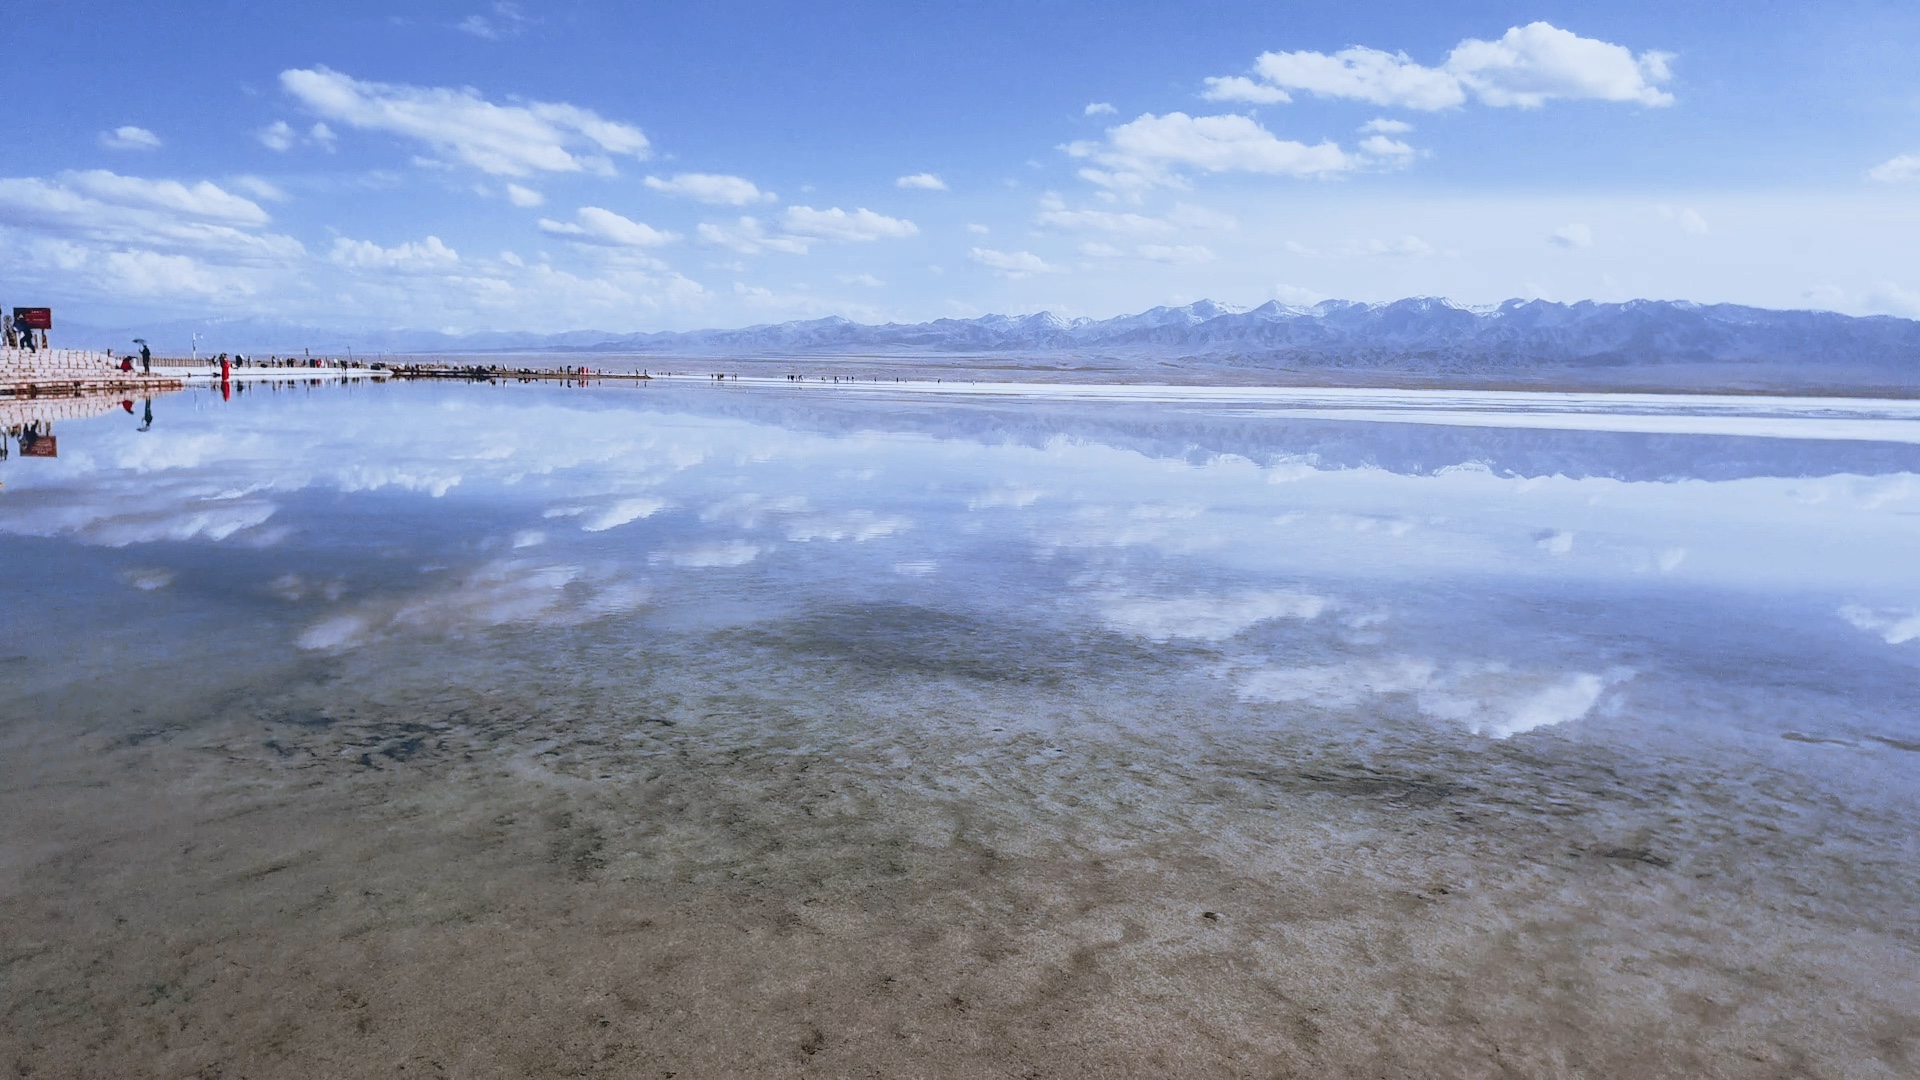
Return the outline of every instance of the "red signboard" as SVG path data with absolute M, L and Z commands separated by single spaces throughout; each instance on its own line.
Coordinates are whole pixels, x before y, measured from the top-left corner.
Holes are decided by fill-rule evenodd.
M 16 326 L 23 320 L 27 328 L 37 330 L 52 330 L 51 308 L 41 307 L 15 307 L 13 311 L 13 318 Z
M 57 437 L 50 435 L 43 435 L 28 439 L 23 437 L 20 441 L 20 450 L 23 456 L 53 458 L 57 457 Z

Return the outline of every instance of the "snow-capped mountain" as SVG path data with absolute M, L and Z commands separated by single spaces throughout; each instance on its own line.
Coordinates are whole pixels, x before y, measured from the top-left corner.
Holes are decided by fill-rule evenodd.
M 719 330 L 626 334 L 582 330 L 553 335 L 495 332 L 460 335 L 403 330 L 350 332 L 246 320 L 105 331 L 69 331 L 67 344 L 106 346 L 139 333 L 167 352 L 186 352 L 189 334 L 200 334 L 200 350 L 287 353 L 309 348 L 319 354 L 544 352 L 667 357 L 825 357 L 844 354 L 943 357 L 1010 354 L 1259 367 L 1290 370 L 1345 369 L 1437 375 L 1581 371 L 1735 365 L 1753 372 L 1820 373 L 1838 381 L 1920 384 L 1920 322 L 1900 318 L 1659 301 L 1557 303 L 1524 299 L 1476 309 L 1433 297 L 1381 303 L 1329 301 L 1306 308 L 1270 302 L 1248 310 L 1205 300 L 1102 320 L 1064 319 L 1047 312 L 868 326 L 837 317 Z

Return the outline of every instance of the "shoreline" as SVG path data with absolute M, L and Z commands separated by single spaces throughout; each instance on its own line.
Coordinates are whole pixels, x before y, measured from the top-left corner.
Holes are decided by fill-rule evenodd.
M 1772 384 L 1731 378 L 1733 371 L 1711 369 L 1700 374 L 1721 376 L 1723 381 L 1681 381 L 1644 376 L 1608 380 L 1577 372 L 1558 371 L 1536 377 L 1488 374 L 1426 375 L 1405 372 L 1320 369 L 1255 368 L 1165 360 L 1149 364 L 1049 362 L 1041 358 L 957 356 L 948 358 L 878 354 L 850 354 L 785 357 L 661 356 L 622 353 L 565 355 L 546 353 L 418 355 L 383 360 L 396 376 L 423 378 L 522 377 L 569 380 L 584 368 L 588 379 L 727 376 L 813 383 L 926 382 L 1003 382 L 1040 385 L 1156 386 L 1297 389 L 1359 389 L 1675 395 L 1920 400 L 1920 384 L 1824 380 Z

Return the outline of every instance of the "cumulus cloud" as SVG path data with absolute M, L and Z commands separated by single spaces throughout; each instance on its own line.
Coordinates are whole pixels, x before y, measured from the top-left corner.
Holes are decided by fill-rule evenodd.
M 108 149 L 131 150 L 158 149 L 162 144 L 160 138 L 149 130 L 136 126 L 126 125 L 101 133 L 98 139 L 100 145 Z
M 1405 53 L 1355 46 L 1330 54 L 1308 51 L 1262 53 L 1253 66 L 1257 80 L 1238 75 L 1206 80 L 1214 100 L 1278 101 L 1270 95 L 1298 91 L 1322 97 L 1363 101 L 1376 105 L 1431 110 L 1459 107 L 1471 98 L 1489 106 L 1537 108 L 1552 100 L 1599 100 L 1661 107 L 1675 99 L 1660 87 L 1671 79 L 1670 55 L 1659 51 L 1633 52 L 1624 46 L 1581 36 L 1542 21 L 1511 28 L 1497 40 L 1464 39 L 1439 66 L 1423 66 Z
M 101 201 L 121 206 L 154 210 L 236 225 L 259 225 L 268 222 L 268 216 L 261 207 L 208 181 L 202 181 L 189 185 L 175 180 L 155 180 L 119 175 L 106 170 L 61 173 L 60 179 L 69 187 Z
M 1356 168 L 1361 163 L 1331 141 L 1312 145 L 1277 138 L 1252 118 L 1235 114 L 1194 117 L 1176 111 L 1159 117 L 1150 113 L 1108 130 L 1105 142 L 1081 141 L 1065 146 L 1068 155 L 1093 162 L 1098 167 L 1081 169 L 1081 177 L 1113 189 L 1139 189 L 1158 185 L 1183 186 L 1182 169 L 1196 169 L 1208 173 L 1235 172 L 1303 177 L 1331 175 Z
M 779 234 L 770 230 L 757 218 L 743 215 L 732 224 L 703 223 L 698 226 L 697 235 L 705 243 L 745 254 L 761 254 L 771 251 L 792 254 L 806 254 L 809 250 L 809 241 L 804 238 Z
M 1163 218 L 1133 212 L 1071 208 L 1058 194 L 1048 193 L 1039 200 L 1040 211 L 1036 216 L 1036 224 L 1064 232 L 1097 232 L 1116 236 L 1147 237 L 1166 237 L 1188 230 L 1225 230 L 1235 228 L 1239 223 L 1232 216 L 1200 206 L 1183 203 L 1176 204 Z
M 283 120 L 277 120 L 255 134 L 261 144 L 269 149 L 279 152 L 290 150 L 297 139 L 291 126 Z
M 1101 115 L 1112 115 L 1117 113 L 1117 109 L 1112 104 L 1104 102 L 1094 102 L 1085 106 L 1083 115 L 1090 117 Z
M 314 122 L 303 137 L 285 120 L 277 120 L 255 133 L 256 139 L 264 146 L 277 152 L 286 152 L 303 141 L 331 152 L 335 147 L 337 135 L 325 122 Z
M 1892 158 L 1871 169 L 1867 174 L 1870 180 L 1882 183 L 1905 183 L 1920 181 L 1920 154 L 1904 154 Z
M 1287 92 L 1274 85 L 1258 82 L 1244 76 L 1226 76 L 1222 77 L 1209 77 L 1204 80 L 1207 87 L 1200 96 L 1207 101 L 1242 102 L 1254 104 L 1271 104 L 1290 103 L 1292 98 Z
M 689 198 L 711 205 L 743 206 L 776 201 L 775 193 L 763 191 L 747 179 L 731 175 L 698 173 L 682 173 L 665 180 L 652 176 L 645 177 L 644 184 L 650 189 L 665 194 Z
M 457 252 L 443 243 L 438 237 L 429 235 L 423 241 L 403 243 L 394 247 L 384 248 L 370 241 L 337 238 L 329 258 L 334 264 L 349 268 L 421 272 L 448 269 L 460 262 Z
M 543 218 L 538 221 L 538 228 L 550 234 L 564 237 L 578 243 L 617 248 L 646 248 L 664 245 L 680 239 L 677 234 L 656 229 L 644 223 L 634 221 L 604 208 L 590 206 L 578 208 L 573 223 Z
M 917 235 L 918 227 L 909 220 L 892 218 L 861 207 L 850 213 L 837 207 L 821 210 L 805 206 L 789 206 L 783 216 L 782 225 L 786 232 L 794 235 L 828 240 L 858 242 L 890 238 L 904 238 Z
M 948 189 L 946 184 L 938 175 L 928 172 L 900 176 L 895 182 L 897 187 L 908 189 L 914 189 L 944 191 Z
M 117 254 L 188 253 L 250 263 L 282 262 L 304 252 L 293 238 L 258 231 L 270 218 L 258 204 L 208 181 L 191 183 L 124 176 L 104 170 L 62 173 L 54 178 L 0 178 L 0 225 L 76 243 L 113 246 Z
M 1070 209 L 1056 202 L 1043 202 L 1044 209 L 1036 216 L 1036 223 L 1050 228 L 1078 232 L 1092 231 L 1126 235 L 1166 235 L 1176 231 L 1175 226 L 1166 220 L 1137 213 L 1084 209 Z
M 703 242 L 746 254 L 773 252 L 806 254 L 815 242 L 863 242 L 889 238 L 904 238 L 918 235 L 918 227 L 911 221 L 886 216 L 864 208 L 849 212 L 837 207 L 823 210 L 805 206 L 789 206 L 775 228 L 754 217 L 744 215 L 732 224 L 702 223 L 696 232 Z
M 1008 252 L 978 247 L 973 247 L 968 255 L 971 260 L 988 267 L 1009 278 L 1018 279 L 1036 274 L 1063 272 L 1064 268 L 1049 263 L 1029 251 Z
M 536 207 L 544 204 L 545 198 L 539 191 L 513 183 L 508 183 L 505 189 L 508 199 L 512 205 L 524 208 Z
M 1373 158 L 1377 163 L 1391 167 L 1405 164 L 1414 158 L 1418 152 L 1411 145 L 1385 135 L 1375 134 L 1361 140 L 1357 147 L 1360 152 Z
M 254 198 L 272 201 L 284 201 L 289 197 L 282 189 L 261 177 L 245 174 L 229 178 L 228 185 Z
M 522 177 L 542 172 L 613 172 L 608 154 L 646 158 L 650 143 L 638 128 L 601 117 L 592 111 L 565 103 L 529 102 L 499 106 L 469 88 L 422 87 L 359 80 L 325 68 L 283 70 L 279 79 L 284 90 L 321 118 L 362 130 L 385 132 L 421 142 L 447 162 L 461 164 L 492 175 Z
M 1359 130 L 1364 133 L 1391 135 L 1400 135 L 1412 132 L 1414 128 L 1412 124 L 1401 120 L 1386 118 L 1376 118 L 1361 126 Z

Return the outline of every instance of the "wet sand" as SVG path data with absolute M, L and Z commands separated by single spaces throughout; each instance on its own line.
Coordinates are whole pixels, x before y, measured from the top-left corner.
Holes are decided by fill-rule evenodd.
M 1911 775 L 1917 748 L 1886 741 L 1741 738 L 1624 747 L 1602 734 L 1544 731 L 1505 741 L 1463 739 L 1392 705 L 1332 726 L 1211 691 L 1191 646 L 1143 663 L 1133 640 L 1013 638 L 984 663 L 951 617 L 915 609 L 853 607 L 768 630 L 539 643 L 507 635 L 292 660 L 245 680 L 124 671 L 131 685 L 165 687 L 139 717 L 106 721 L 86 690 L 47 691 L 7 717 L 0 754 L 6 1059 L 17 1076 L 1777 1076 L 1902 1077 L 1920 1067 L 1920 997 L 1911 796 L 1871 778 Z M 1642 708 L 1687 709 L 1686 691 L 1643 676 Z M 1107 655 L 1136 669 L 1088 692 Z

